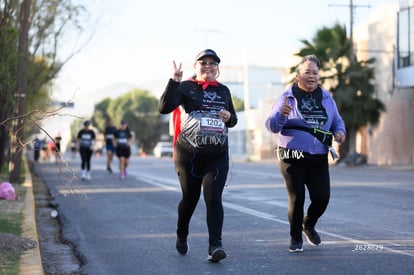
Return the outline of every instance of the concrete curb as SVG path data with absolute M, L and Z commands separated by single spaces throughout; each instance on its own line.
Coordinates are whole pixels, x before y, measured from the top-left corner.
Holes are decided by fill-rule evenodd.
M 22 236 L 32 240 L 36 241 L 37 244 L 35 248 L 27 251 L 20 257 L 19 266 L 19 275 L 44 275 L 40 251 L 40 246 L 37 233 L 36 217 L 35 212 L 35 203 L 33 191 L 32 180 L 30 170 L 26 159 L 24 162 L 26 174 L 25 175 L 25 181 L 23 185 L 26 189 L 25 200 L 23 211 L 23 228 Z

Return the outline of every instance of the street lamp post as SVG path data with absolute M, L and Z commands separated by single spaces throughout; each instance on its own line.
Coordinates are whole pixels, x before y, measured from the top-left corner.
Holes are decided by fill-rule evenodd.
M 243 60 L 243 65 L 242 63 L 243 71 L 243 93 L 244 103 L 245 125 L 245 143 L 244 143 L 246 158 L 249 159 L 253 153 L 252 144 L 252 137 L 250 129 L 249 116 L 251 106 L 250 105 L 249 79 L 249 69 L 247 61 L 247 51 L 244 45 L 243 41 L 242 41 L 233 35 L 228 34 L 216 29 L 200 29 L 196 31 L 198 31 L 206 33 L 206 47 L 209 48 L 209 34 L 219 34 L 226 35 L 226 38 L 230 38 L 235 41 L 238 45 L 242 45 L 243 53 L 242 52 Z
M 245 144 L 246 156 L 247 160 L 249 159 L 252 154 L 252 138 L 250 130 L 249 116 L 250 110 L 250 103 L 249 82 L 249 74 L 248 70 L 249 70 L 246 59 L 246 56 L 244 59 L 243 71 L 244 69 L 243 80 L 243 93 L 244 101 L 245 123 L 245 139 L 246 137 Z

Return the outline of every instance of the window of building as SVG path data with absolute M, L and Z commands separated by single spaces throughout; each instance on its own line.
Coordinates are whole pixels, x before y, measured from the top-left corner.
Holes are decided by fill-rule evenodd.
M 409 10 L 409 26 L 408 24 L 409 32 L 409 41 L 410 49 L 410 65 L 413 66 L 414 66 L 414 7 L 411 7 Z
M 401 68 L 410 66 L 414 66 L 414 7 L 409 7 L 411 8 L 405 9 L 400 11 L 398 15 L 398 68 Z

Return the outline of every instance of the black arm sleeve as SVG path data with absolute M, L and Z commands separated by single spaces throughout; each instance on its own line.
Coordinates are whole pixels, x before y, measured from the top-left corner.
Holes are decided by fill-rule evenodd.
M 180 82 L 177 82 L 170 78 L 165 89 L 159 100 L 158 105 L 158 109 L 159 113 L 163 114 L 167 114 L 171 112 L 180 105 L 182 98 L 182 96 L 175 92 L 180 84 Z
M 226 122 L 226 126 L 229 128 L 230 128 L 234 127 L 237 123 L 238 122 L 238 118 L 234 108 L 233 103 L 230 96 L 229 106 L 229 110 L 228 110 L 231 114 L 230 120 Z

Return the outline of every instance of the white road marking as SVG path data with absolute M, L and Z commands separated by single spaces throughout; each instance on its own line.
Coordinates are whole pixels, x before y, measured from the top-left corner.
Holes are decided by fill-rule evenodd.
M 131 173 L 138 178 L 150 184 L 167 189 L 167 190 L 180 192 L 180 188 L 177 179 L 173 179 L 161 178 L 157 176 L 139 173 Z M 278 219 L 274 215 L 259 211 L 239 205 L 227 202 L 223 202 L 223 206 L 230 209 L 253 216 L 264 219 L 276 222 L 282 224 L 287 225 L 290 223 L 286 220 Z M 327 232 L 329 231 L 318 230 L 320 233 L 355 244 L 356 245 L 363 245 L 371 247 L 377 247 L 380 245 L 374 243 L 363 240 L 359 240 L 348 237 L 338 234 Z M 414 258 L 414 253 L 398 250 L 383 246 L 383 250 L 397 254 L 409 256 Z M 286 208 L 286 206 L 283 207 Z

